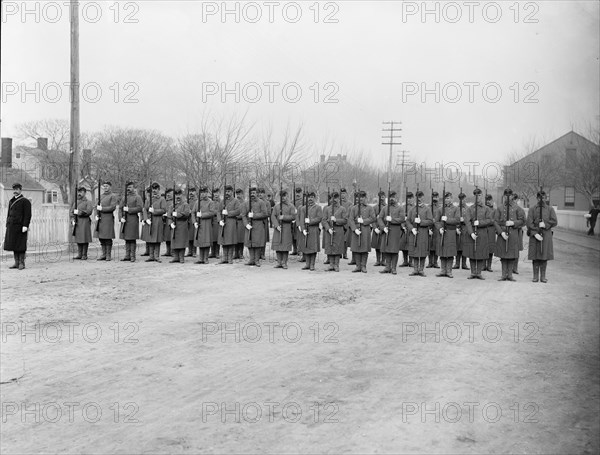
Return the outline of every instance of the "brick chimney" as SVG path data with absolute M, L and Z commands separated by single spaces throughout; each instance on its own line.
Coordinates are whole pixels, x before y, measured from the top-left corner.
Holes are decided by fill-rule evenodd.
M 2 145 L 1 152 L 0 166 L 4 168 L 12 168 L 12 138 L 2 138 L 1 141 Z
M 322 163 L 326 161 L 325 160 L 326 156 L 323 154 L 321 154 L 320 157 L 320 159 Z
M 49 139 L 40 137 L 40 138 L 37 139 L 37 148 L 41 150 L 46 151 L 48 150 L 48 140 Z

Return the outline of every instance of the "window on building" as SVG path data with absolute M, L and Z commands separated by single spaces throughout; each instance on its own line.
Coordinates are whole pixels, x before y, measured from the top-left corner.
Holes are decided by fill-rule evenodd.
M 47 191 L 46 194 L 46 203 L 49 203 L 54 204 L 58 203 L 58 192 L 56 191 Z
M 19 152 L 15 152 L 15 157 L 16 159 L 20 159 L 21 157 L 21 153 Z
M 573 187 L 565 187 L 565 207 L 570 207 L 574 206 L 575 202 L 575 188 Z

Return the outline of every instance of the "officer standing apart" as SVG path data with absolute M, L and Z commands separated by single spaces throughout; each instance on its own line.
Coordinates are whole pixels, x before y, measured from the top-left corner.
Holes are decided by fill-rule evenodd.
M 13 252 L 15 263 L 8 268 L 23 270 L 25 267 L 25 256 L 27 248 L 27 241 L 29 226 L 31 219 L 31 202 L 22 195 L 22 186 L 19 182 L 12 185 L 13 191 L 13 198 L 9 201 L 6 225 L 6 231 L 4 243 L 4 250 Z
M 557 227 L 557 218 L 554 209 L 545 202 L 545 192 L 541 191 L 537 193 L 538 204 L 534 207 L 530 207 L 527 219 L 527 223 L 528 231 L 531 236 L 529 242 L 528 259 L 533 261 L 533 282 L 538 282 L 538 278 L 543 283 L 547 283 L 546 272 L 547 260 L 554 260 L 553 249 L 553 235 L 552 228 Z

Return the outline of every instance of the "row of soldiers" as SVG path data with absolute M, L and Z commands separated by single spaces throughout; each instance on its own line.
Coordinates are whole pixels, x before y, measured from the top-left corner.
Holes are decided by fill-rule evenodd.
M 257 188 L 249 188 L 249 198 L 245 199 L 243 190 L 226 186 L 223 200 L 207 187 L 200 188 L 198 198 L 195 189 L 190 189 L 186 198 L 181 189 L 167 189 L 163 195 L 159 183 L 152 183 L 144 200 L 138 195 L 134 183 L 128 182 L 122 204 L 112 191 L 110 182 L 104 182 L 99 200 L 95 207 L 87 200 L 85 188 L 79 188 L 77 207 L 72 210 L 75 240 L 79 247 L 77 259 L 87 259 L 87 250 L 91 237 L 91 218 L 94 213 L 97 221 L 95 237 L 99 238 L 102 249 L 100 260 L 111 260 L 112 242 L 114 238 L 114 213 L 118 205 L 121 224 L 120 238 L 126 241 L 125 261 L 136 261 L 136 239 L 146 241 L 148 262 L 160 262 L 160 246 L 164 240 L 171 262 L 183 263 L 186 249 L 190 257 L 198 257 L 197 264 L 207 264 L 210 257 L 221 258 L 219 264 L 229 264 L 243 256 L 244 246 L 248 249 L 249 259 L 246 265 L 259 267 L 265 258 L 266 243 L 271 241 L 271 250 L 277 254 L 276 268 L 288 269 L 288 256 L 300 254 L 305 270 L 315 270 L 316 255 L 323 249 L 327 257 L 328 271 L 339 272 L 340 258 L 347 258 L 347 249 L 351 249 L 354 272 L 366 273 L 368 256 L 373 248 L 376 253 L 376 266 L 384 267 L 380 273 L 397 274 L 399 252 L 403 251 L 403 262 L 399 267 L 414 267 L 411 276 L 424 276 L 425 261 L 429 257 L 429 267 L 441 269 L 437 276 L 452 278 L 452 270 L 466 267 L 468 257 L 471 271 L 470 279 L 484 279 L 482 271 L 490 271 L 494 254 L 502 262 L 502 275 L 500 280 L 515 281 L 513 274 L 518 272 L 519 252 L 523 250 L 523 230 L 525 226 L 530 237 L 528 258 L 533 261 L 534 281 L 546 282 L 546 263 L 553 258 L 552 229 L 557 223 L 555 211 L 546 203 L 546 195 L 542 190 L 537 194 L 538 204 L 530 209 L 527 217 L 510 189 L 505 190 L 502 203 L 495 208 L 491 194 L 483 198 L 480 188 L 474 190 L 475 203 L 467 207 L 465 193 L 458 194 L 458 206 L 453 203 L 452 193 L 446 192 L 441 203 L 437 192 L 432 192 L 432 203 L 426 206 L 423 191 L 406 192 L 406 203 L 401 205 L 396 191 L 379 192 L 377 206 L 368 205 L 366 191 L 356 192 L 354 203 L 350 203 L 346 189 L 331 192 L 327 206 L 318 205 L 315 192 L 296 188 L 290 202 L 287 190 L 281 190 L 278 204 L 272 205 Z M 269 225 L 274 229 L 271 240 Z

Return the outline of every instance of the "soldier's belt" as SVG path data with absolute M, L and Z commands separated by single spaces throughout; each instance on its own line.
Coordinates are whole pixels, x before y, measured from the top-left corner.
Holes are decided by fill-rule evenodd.
M 450 231 L 455 231 L 457 228 L 457 226 L 451 225 L 453 226 L 447 225 L 445 229 L 445 230 Z

